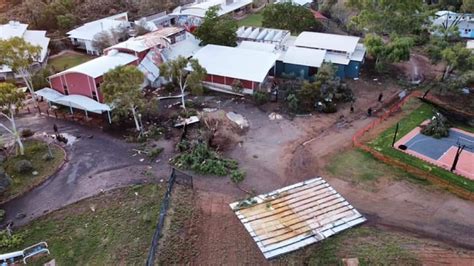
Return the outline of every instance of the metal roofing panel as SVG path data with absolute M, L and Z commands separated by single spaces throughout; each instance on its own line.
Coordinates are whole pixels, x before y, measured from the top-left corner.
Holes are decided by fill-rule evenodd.
M 324 180 L 319 177 L 283 188 L 266 194 L 260 195 L 246 201 L 248 205 L 244 207 L 239 207 L 240 202 L 231 203 L 230 206 L 254 240 L 259 248 L 267 259 L 281 255 L 320 241 L 332 235 L 364 222 L 366 219 Z
M 296 46 L 312 48 L 339 51 L 351 53 L 355 51 L 357 45 L 360 38 L 359 37 L 342 35 L 330 34 L 314 32 L 302 32 L 297 38 L 295 42 Z
M 198 60 L 201 65 L 206 69 L 208 74 L 216 75 L 258 82 L 263 82 L 267 76 L 268 72 L 274 65 L 279 55 L 272 53 L 248 49 L 244 49 L 236 47 L 232 47 L 213 45 L 207 45 L 198 51 L 193 57 L 193 58 Z
M 290 46 L 286 52 L 283 58 L 283 62 L 291 64 L 306 66 L 314 67 L 319 68 L 325 59 L 326 51 L 322 50 L 313 49 Z

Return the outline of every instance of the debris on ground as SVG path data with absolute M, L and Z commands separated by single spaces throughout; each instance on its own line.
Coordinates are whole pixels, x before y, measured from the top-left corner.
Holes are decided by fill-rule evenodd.
M 249 127 L 249 123 L 248 122 L 242 115 L 232 112 L 228 112 L 226 115 L 227 118 L 238 125 L 241 129 Z
M 279 120 L 283 119 L 282 115 L 278 114 L 279 113 L 271 112 L 273 113 L 269 114 L 269 119 L 272 120 Z
M 211 113 L 217 111 L 217 108 L 203 108 L 203 110 L 202 108 L 203 112 L 207 113 Z
M 185 125 L 188 125 L 196 123 L 200 121 L 200 119 L 196 116 L 190 116 L 189 118 L 185 119 L 183 119 L 179 122 L 174 125 L 174 127 L 181 127 Z

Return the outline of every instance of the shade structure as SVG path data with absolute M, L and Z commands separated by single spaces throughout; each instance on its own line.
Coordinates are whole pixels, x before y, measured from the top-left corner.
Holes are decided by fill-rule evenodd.
M 111 109 L 108 105 L 100 103 L 90 98 L 80 95 L 67 95 L 69 96 L 64 96 L 54 101 L 55 102 L 62 105 L 69 106 L 74 108 L 83 110 L 96 113 L 101 113 L 105 111 L 110 111 Z
M 107 111 L 111 111 L 111 107 L 106 104 L 100 103 L 92 99 L 85 96 L 79 95 L 64 95 L 60 93 L 55 90 L 48 88 L 44 88 L 34 93 L 38 96 L 44 97 L 48 101 L 67 106 L 71 108 L 81 109 L 85 111 L 90 112 L 101 114 L 103 112 Z
M 42 89 L 37 91 L 34 93 L 38 96 L 45 98 L 46 100 L 54 102 L 56 100 L 64 96 L 64 95 L 55 90 L 48 88 L 44 88 Z

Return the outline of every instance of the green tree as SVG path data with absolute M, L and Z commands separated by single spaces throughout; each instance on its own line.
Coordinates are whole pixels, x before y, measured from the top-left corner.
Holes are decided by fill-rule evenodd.
M 449 77 L 450 73 L 456 69 L 462 72 L 474 69 L 474 56 L 470 50 L 465 47 L 463 43 L 459 43 L 455 45 L 448 47 L 441 52 L 442 58 L 446 65 L 445 71 L 443 75 L 443 80 Z
M 218 12 L 221 6 L 215 6 L 208 9 L 203 20 L 201 24 L 194 33 L 196 37 L 200 39 L 202 45 L 213 44 L 217 45 L 232 46 L 237 46 L 237 37 L 236 32 L 238 28 L 238 24 L 235 20 L 228 16 L 218 16 Z
M 474 0 L 464 0 L 462 1 L 462 5 L 461 9 L 463 12 L 470 13 L 474 13 Z
M 48 77 L 52 75 L 53 74 L 50 69 L 46 67 L 47 68 L 43 68 L 36 72 L 32 77 L 32 84 L 34 89 L 37 90 L 50 86 L 48 79 Z
M 352 18 L 352 26 L 360 30 L 381 34 L 396 34 L 401 35 L 410 34 L 420 30 L 427 21 L 428 15 L 423 6 L 423 1 L 419 0 L 349 0 L 347 4 L 359 11 L 359 14 Z
M 74 15 L 70 14 L 67 14 L 63 15 L 59 15 L 56 17 L 58 28 L 62 30 L 68 30 L 72 28 L 75 24 L 76 23 L 76 19 Z
M 164 77 L 170 81 L 177 81 L 181 94 L 182 107 L 186 110 L 185 101 L 185 94 L 186 90 L 191 89 L 193 92 L 202 93 L 202 80 L 206 77 L 207 73 L 205 69 L 201 66 L 197 60 L 193 59 L 188 59 L 184 57 L 180 56 L 176 59 L 160 65 L 160 75 Z M 188 66 L 192 70 L 188 72 Z
M 141 89 L 141 86 L 144 81 L 144 74 L 134 66 L 122 66 L 111 70 L 104 75 L 104 81 L 101 86 L 102 91 L 104 95 L 105 102 L 114 107 L 114 117 L 118 119 L 126 117 L 131 113 L 133 117 L 137 131 L 142 131 L 142 126 L 139 119 L 140 113 L 146 106 L 146 101 Z
M 393 63 L 410 60 L 410 50 L 413 45 L 413 39 L 408 37 L 395 37 L 390 41 L 386 43 L 383 40 L 380 36 L 373 34 L 368 34 L 365 39 L 364 43 L 367 49 L 368 54 L 374 58 L 376 63 L 376 70 L 382 70 L 387 63 Z
M 40 57 L 41 51 L 41 47 L 33 45 L 27 42 L 22 38 L 18 37 L 14 37 L 7 40 L 0 40 L 0 65 L 5 65 L 21 76 L 33 98 L 35 106 L 37 106 L 37 102 L 32 81 L 30 68 L 33 63 L 38 61 Z
M 14 115 L 16 110 L 20 108 L 25 97 L 24 93 L 16 88 L 15 86 L 9 83 L 0 83 L 0 115 L 6 118 L 10 122 L 10 127 L 1 122 L 0 121 L 0 126 L 7 132 L 11 135 L 18 146 L 17 153 L 19 152 L 20 155 L 24 155 L 24 146 L 22 142 L 20 133 L 17 128 Z
M 299 5 L 288 2 L 283 3 L 273 4 L 265 8 L 262 14 L 263 18 L 262 23 L 263 28 L 264 27 L 282 29 L 288 30 L 295 34 L 299 33 L 303 31 L 322 31 L 324 27 L 320 22 L 315 19 L 312 13 L 309 9 Z

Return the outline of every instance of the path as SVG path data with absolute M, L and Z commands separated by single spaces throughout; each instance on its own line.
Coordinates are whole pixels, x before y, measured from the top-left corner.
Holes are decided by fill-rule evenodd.
M 29 128 L 36 132 L 47 132 L 51 134 L 54 122 L 58 126 L 60 133 L 68 133 L 74 136 L 80 136 L 77 142 L 65 147 L 69 160 L 59 172 L 51 177 L 44 183 L 30 192 L 5 204 L 1 208 L 5 209 L 7 214 L 5 221 L 13 221 L 16 226 L 21 226 L 38 217 L 84 198 L 92 196 L 104 191 L 127 185 L 149 181 L 158 181 L 145 173 L 148 171 L 158 178 L 165 177 L 169 174 L 169 168 L 167 164 L 167 159 L 162 159 L 160 163 L 155 165 L 150 169 L 148 160 L 140 161 L 143 157 L 137 156 L 133 157 L 133 144 L 126 143 L 122 140 L 111 137 L 99 130 L 78 125 L 77 123 L 65 121 L 34 115 L 26 115 L 17 119 L 20 128 Z M 20 212 L 27 216 L 21 219 L 14 217 Z M 166 147 L 165 153 L 161 156 L 166 156 L 171 147 Z

